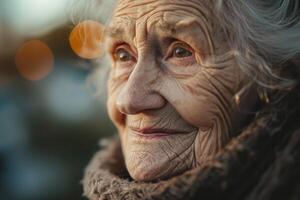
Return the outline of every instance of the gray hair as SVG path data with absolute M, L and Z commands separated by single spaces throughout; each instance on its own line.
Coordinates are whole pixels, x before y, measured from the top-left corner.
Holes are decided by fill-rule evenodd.
M 218 4 L 216 4 L 217 14 L 219 22 L 226 34 L 228 39 L 228 43 L 235 54 L 236 60 L 240 69 L 260 86 L 267 89 L 287 89 L 295 85 L 296 81 L 288 77 L 283 77 L 281 72 L 288 71 L 292 71 L 292 69 L 286 69 L 293 66 L 287 64 L 290 62 L 295 63 L 300 58 L 300 23 L 299 16 L 300 6 L 298 0 L 268 0 L 264 1 L 256 0 L 218 0 Z

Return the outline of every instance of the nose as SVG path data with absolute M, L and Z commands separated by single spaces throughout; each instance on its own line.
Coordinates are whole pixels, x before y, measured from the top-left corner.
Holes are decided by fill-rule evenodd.
M 157 91 L 155 90 L 154 81 L 156 79 L 155 75 L 156 73 L 151 72 L 151 70 L 144 70 L 141 66 L 137 64 L 134 69 L 131 73 L 128 80 L 120 90 L 117 98 L 116 103 L 118 108 L 121 113 L 130 115 L 135 114 L 141 113 L 147 110 L 153 110 L 161 108 L 165 105 L 166 101 L 164 97 Z

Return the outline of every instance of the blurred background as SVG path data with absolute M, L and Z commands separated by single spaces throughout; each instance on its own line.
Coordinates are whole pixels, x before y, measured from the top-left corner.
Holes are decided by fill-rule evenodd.
M 107 116 L 105 105 L 105 91 L 96 92 L 89 82 L 89 75 L 97 68 L 102 68 L 100 58 L 102 51 L 101 41 L 103 23 L 111 11 L 111 6 L 106 3 L 98 5 L 98 0 L 91 0 L 72 2 L 68 0 L 1 0 L 0 5 L 0 186 L 1 200 L 51 200 L 82 199 L 82 187 L 80 183 L 85 167 L 92 156 L 99 148 L 99 139 L 111 136 L 115 131 Z M 104 81 L 100 81 L 95 85 L 100 88 L 105 88 Z M 95 12 L 91 12 L 90 8 L 94 9 L 96 4 L 100 9 Z

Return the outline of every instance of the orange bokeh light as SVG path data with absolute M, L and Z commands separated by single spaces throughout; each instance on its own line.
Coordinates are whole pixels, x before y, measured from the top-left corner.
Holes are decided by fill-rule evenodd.
M 24 78 L 28 80 L 35 81 L 40 80 L 44 78 L 52 71 L 54 63 L 54 57 L 52 52 L 48 45 L 43 42 L 39 40 L 32 40 L 23 44 L 18 50 L 16 54 L 15 60 L 17 68 L 19 72 Z
M 70 45 L 73 51 L 79 56 L 86 59 L 94 59 L 100 57 L 103 51 L 102 50 L 102 41 L 103 37 L 104 27 L 101 23 L 94 21 L 90 20 L 86 20 L 78 24 L 72 31 L 69 38 Z

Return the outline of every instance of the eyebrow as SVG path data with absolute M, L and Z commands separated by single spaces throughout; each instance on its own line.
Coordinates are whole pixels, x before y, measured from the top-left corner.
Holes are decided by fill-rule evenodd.
M 124 29 L 123 29 L 119 27 L 106 27 L 104 33 L 105 37 L 109 36 L 110 37 L 115 38 L 119 38 L 125 33 Z
M 167 33 L 172 34 L 179 34 L 186 31 L 186 29 L 200 29 L 203 33 L 203 27 L 197 25 L 196 26 L 197 22 L 196 20 L 191 20 L 184 23 L 181 23 L 184 21 L 175 22 L 177 23 L 171 22 L 169 22 L 165 21 L 159 24 L 159 29 Z

